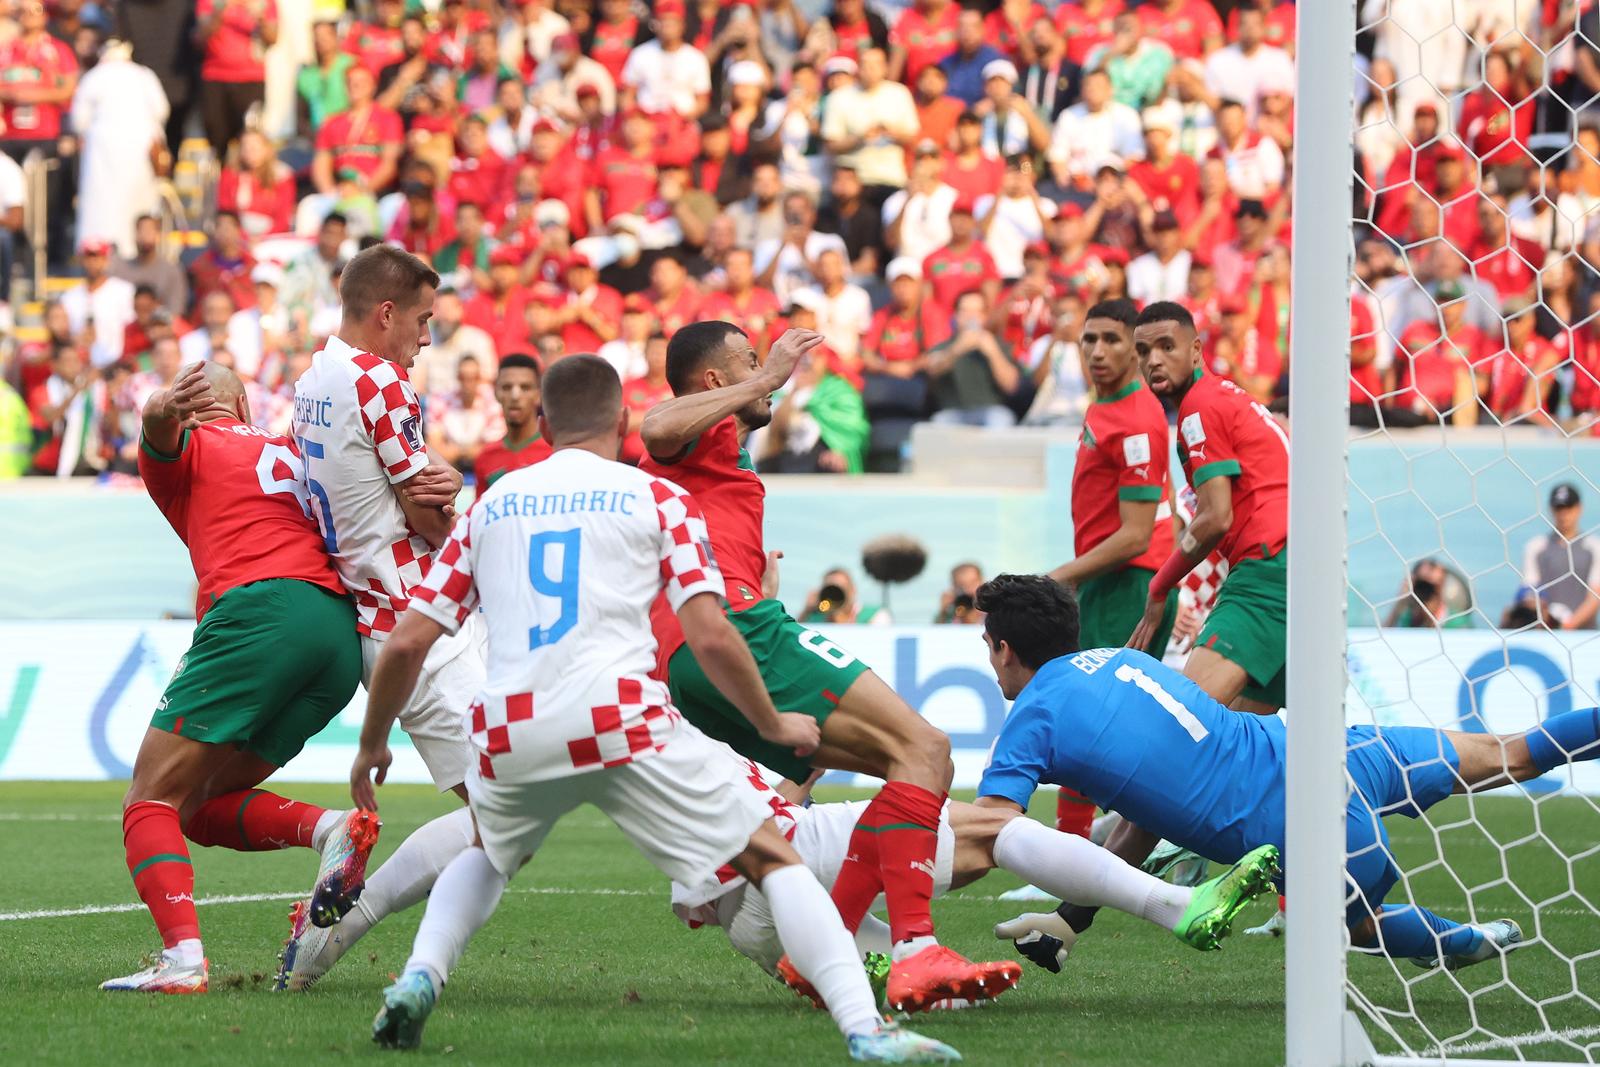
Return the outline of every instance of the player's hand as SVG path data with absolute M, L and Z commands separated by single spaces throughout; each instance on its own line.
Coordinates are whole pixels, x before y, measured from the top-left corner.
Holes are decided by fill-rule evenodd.
M 1159 628 L 1162 617 L 1165 613 L 1166 601 L 1164 597 L 1159 600 L 1148 598 L 1143 616 L 1128 642 L 1126 647 L 1142 651 L 1148 651 L 1153 655 L 1160 655 L 1155 651 L 1150 651 L 1148 647 Z
M 780 713 L 776 725 L 760 734 L 764 740 L 778 746 L 792 749 L 797 756 L 805 757 L 814 753 L 820 744 L 820 729 L 816 720 L 808 715 L 796 713 Z
M 451 466 L 430 463 L 405 483 L 402 490 L 411 501 L 419 506 L 449 508 L 453 506 L 463 484 L 462 475 Z
M 762 371 L 765 380 L 774 391 L 789 381 L 802 357 L 823 342 L 823 336 L 815 331 L 800 329 L 789 329 L 772 345 Z
M 777 599 L 780 584 L 779 562 L 785 554 L 780 550 L 772 550 L 767 552 L 767 565 L 762 580 L 762 594 L 764 599 Z
M 392 762 L 392 753 L 386 743 L 374 749 L 360 748 L 351 768 L 351 796 L 356 806 L 361 809 L 375 811 L 379 808 L 376 799 L 376 787 L 384 783 L 388 769 Z
M 216 401 L 202 363 L 195 363 L 182 373 L 174 384 L 170 395 L 180 423 L 191 429 L 198 424 L 197 414 L 215 405 Z
M 1060 973 L 1062 965 L 1070 955 L 1078 936 L 1057 913 L 1026 913 L 994 927 L 996 939 L 1012 941 L 1020 954 L 1037 965 L 1053 973 Z

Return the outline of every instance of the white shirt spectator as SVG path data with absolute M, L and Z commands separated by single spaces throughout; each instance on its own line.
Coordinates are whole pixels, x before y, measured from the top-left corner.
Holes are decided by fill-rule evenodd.
M 530 103 L 534 109 L 567 117 L 577 113 L 577 90 L 584 85 L 592 85 L 597 90 L 602 110 L 606 114 L 613 114 L 616 109 L 616 87 L 610 72 L 601 64 L 586 56 L 578 56 L 571 69 L 564 74 L 555 62 L 542 63 L 536 72 L 530 88 Z M 502 151 L 497 144 L 496 149 L 504 158 L 514 154 Z
M 903 187 L 907 180 L 904 149 L 892 138 L 913 136 L 921 126 L 910 90 L 902 84 L 885 80 L 870 90 L 850 85 L 829 95 L 825 101 L 821 135 L 825 141 L 848 140 L 863 136 L 875 127 L 881 127 L 888 135 L 875 137 L 855 151 L 841 156 L 840 162 L 853 161 L 862 184 Z
M 1014 111 L 1007 110 L 1002 117 L 992 112 L 982 120 L 982 146 L 985 153 L 990 155 L 1005 156 L 1028 152 L 1031 146 L 1030 131 L 1026 120 Z
M 885 232 L 895 220 L 905 215 L 900 227 L 898 255 L 912 258 L 919 262 L 949 242 L 952 236 L 949 221 L 951 211 L 959 196 L 958 190 L 941 182 L 931 193 L 913 193 L 906 189 L 895 192 L 885 201 L 882 210 L 882 222 Z
M 1219 98 L 1235 100 L 1243 105 L 1249 122 L 1253 124 L 1257 116 L 1261 97 L 1267 93 L 1278 92 L 1292 94 L 1295 88 L 1295 70 L 1293 62 L 1284 50 L 1262 43 L 1248 56 L 1237 43 L 1215 51 L 1206 60 L 1205 79 L 1208 90 Z
M 807 265 L 807 261 L 814 263 L 824 251 L 831 249 L 838 251 L 849 262 L 848 250 L 842 237 L 813 230 L 806 238 L 803 258 L 801 252 L 782 240 L 769 240 L 757 245 L 753 253 L 753 265 L 757 276 L 761 275 L 776 257 L 777 268 L 773 275 L 771 286 L 781 307 L 786 305 L 792 293 L 797 289 L 814 284 L 816 280 Z
M 647 375 L 649 367 L 644 344 L 636 344 L 620 337 L 602 345 L 597 352 L 598 356 L 610 363 L 622 381 L 627 382 Z
M 1126 104 L 1110 100 L 1099 112 L 1091 112 L 1085 103 L 1076 104 L 1061 113 L 1054 126 L 1049 154 L 1051 161 L 1066 161 L 1070 173 L 1076 176 L 1092 176 L 1101 165 L 1112 157 L 1128 162 L 1144 159 L 1143 125 L 1138 112 Z
M 823 186 L 823 181 L 831 167 L 826 154 L 819 152 L 807 153 L 811 138 L 810 122 L 805 114 L 790 110 L 788 101 L 779 99 L 768 104 L 760 128 L 751 130 L 753 139 L 763 141 L 778 135 L 780 144 L 778 161 L 783 187 L 787 190 L 800 190 L 817 196 Z
M 1397 76 L 1397 113 L 1410 117 L 1419 103 L 1430 102 L 1438 105 L 1441 115 L 1453 114 L 1449 102 L 1455 90 L 1465 85 L 1469 37 L 1462 31 L 1470 27 L 1473 13 L 1459 0 L 1408 0 L 1403 4 L 1391 4 L 1389 0 L 1364 0 L 1359 16 L 1361 25 L 1374 27 L 1377 42 L 1374 57 L 1389 59 Z M 1478 79 L 1477 65 L 1473 63 L 1472 80 Z
M 85 281 L 64 292 L 60 301 L 67 314 L 71 330 L 76 336 L 92 323 L 95 335 L 90 351 L 91 363 L 99 369 L 118 361 L 123 353 L 124 329 L 135 319 L 133 305 L 135 286 L 122 278 L 108 277 L 91 293 Z
M 859 355 L 861 338 L 870 325 L 873 314 L 870 298 L 865 290 L 847 282 L 831 297 L 819 286 L 809 287 L 796 291 L 792 298 L 793 302 L 812 309 L 816 313 L 818 331 L 837 355 L 847 361 L 852 361 Z
M 973 214 L 979 221 L 986 219 L 992 209 L 995 216 L 988 226 L 984 241 L 997 270 L 1003 279 L 1020 278 L 1024 271 L 1023 256 L 1028 244 L 1044 240 L 1044 225 L 1040 217 L 1041 209 L 1047 218 L 1054 218 L 1057 213 L 1057 204 L 1047 199 L 1030 197 L 1010 197 L 987 195 L 978 198 Z
M 456 380 L 458 367 L 463 357 L 470 356 L 476 359 L 487 376 L 492 376 L 497 366 L 495 343 L 488 333 L 478 327 L 463 323 L 454 326 L 448 338 L 441 338 L 436 325 L 433 331 L 434 341 L 420 350 L 409 375 L 414 388 L 420 392 L 448 389 Z
M 1281 149 L 1275 140 L 1253 132 L 1246 134 L 1241 145 L 1231 149 L 1220 144 L 1215 151 L 1225 163 L 1230 189 L 1240 199 L 1267 200 L 1282 188 L 1285 176 L 1285 162 Z
M 26 195 L 26 185 L 23 172 L 19 164 L 8 155 L 0 152 L 0 214 L 16 207 L 24 206 Z
M 502 411 L 494 395 L 493 386 L 483 381 L 469 407 L 458 388 L 434 395 L 428 401 L 427 414 L 430 422 L 436 422 L 449 442 L 459 447 L 470 448 L 504 437 L 506 430 Z
M 1186 294 L 1192 259 L 1189 251 L 1181 250 L 1165 264 L 1153 250 L 1134 259 L 1129 265 L 1127 271 L 1128 296 L 1141 306 L 1155 301 L 1177 301 Z
M 674 111 L 683 116 L 695 114 L 698 94 L 709 94 L 711 85 L 708 61 L 699 50 L 685 43 L 670 51 L 665 50 L 659 41 L 651 40 L 631 50 L 622 72 L 622 83 L 635 89 L 637 105 L 647 111 Z

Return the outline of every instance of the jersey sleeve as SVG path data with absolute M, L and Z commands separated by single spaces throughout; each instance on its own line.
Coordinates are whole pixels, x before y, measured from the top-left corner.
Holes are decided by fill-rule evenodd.
M 651 486 L 654 495 L 660 533 L 659 552 L 662 585 L 671 608 L 676 612 L 692 597 L 707 591 L 721 597 L 726 587 L 711 553 L 708 528 L 698 505 L 682 488 L 663 479 L 652 479 Z
M 1163 418 L 1158 428 L 1153 422 L 1133 423 L 1117 442 L 1116 450 L 1120 460 L 1117 483 L 1119 501 L 1158 502 L 1165 496 L 1168 479 L 1168 451 L 1166 439 L 1166 426 Z
M 1182 444 L 1190 460 L 1191 482 L 1196 488 L 1214 477 L 1239 475 L 1242 469 L 1225 413 L 1217 404 L 1199 406 L 1179 421 Z
M 1010 800 L 1026 810 L 1030 799 L 1048 769 L 1051 756 L 1051 720 L 1045 708 L 1034 703 L 1015 706 L 1003 725 L 991 752 L 990 761 L 982 776 L 977 793 L 979 797 L 992 796 Z
M 420 586 L 413 590 L 410 606 L 445 629 L 449 633 L 454 634 L 477 607 L 479 598 L 473 572 L 470 525 L 472 514 L 470 509 L 458 521 Z
M 192 474 L 198 449 L 198 436 L 185 428 L 180 438 L 177 455 L 166 455 L 156 450 L 141 433 L 138 460 L 138 471 L 152 499 L 163 511 L 181 495 Z
M 423 443 L 420 403 L 409 381 L 401 377 L 390 361 L 375 359 L 361 366 L 356 388 L 363 424 L 386 475 L 392 484 L 405 481 L 427 466 L 429 460 Z

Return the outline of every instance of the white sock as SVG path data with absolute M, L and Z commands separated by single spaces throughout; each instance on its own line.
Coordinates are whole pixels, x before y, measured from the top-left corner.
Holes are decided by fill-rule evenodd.
M 382 866 L 369 876 L 357 904 L 340 925 L 342 930 L 359 911 L 367 928 L 389 915 L 409 908 L 426 897 L 440 875 L 453 859 L 472 843 L 475 837 L 470 809 L 463 807 L 423 825 L 406 838 Z
M 320 852 L 326 845 L 331 834 L 342 825 L 349 814 L 349 810 L 326 810 L 318 819 L 315 825 L 311 844 L 312 848 Z
M 891 933 L 889 925 L 870 912 L 864 916 L 855 936 L 855 942 L 860 953 L 874 952 L 888 954 L 892 951 Z
M 1007 823 L 997 835 L 993 849 L 996 865 L 1068 902 L 1085 906 L 1108 906 L 1143 918 L 1170 931 L 1175 928 L 1193 896 L 1190 889 L 1169 884 L 1146 873 L 1104 849 L 1074 835 L 1060 833 L 1024 816 Z
M 435 882 L 405 970 L 422 969 L 429 974 L 437 991 L 443 988 L 446 979 L 461 957 L 469 940 L 491 917 L 509 880 L 494 868 L 482 848 L 468 848 L 459 853 Z
M 764 878 L 759 888 L 768 901 L 779 938 L 794 967 L 810 982 L 822 998 L 845 1037 L 875 1032 L 880 1025 L 875 999 L 854 944 L 828 894 L 807 867 L 797 864 L 776 869 Z
M 171 948 L 164 950 L 164 955 L 181 966 L 197 966 L 204 961 L 204 953 L 201 940 L 196 939 L 183 939 Z
M 892 950 L 892 958 L 895 963 L 906 959 L 929 947 L 937 945 L 937 939 L 930 934 L 906 939 L 894 944 Z

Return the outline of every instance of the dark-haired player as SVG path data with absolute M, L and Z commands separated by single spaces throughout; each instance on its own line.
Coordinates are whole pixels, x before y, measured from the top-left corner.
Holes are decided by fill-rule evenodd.
M 514 352 L 501 358 L 496 375 L 494 391 L 505 421 L 506 433 L 502 440 L 485 444 L 480 450 L 474 465 L 476 492 L 480 495 L 505 473 L 537 463 L 551 454 L 551 446 L 540 436 L 537 420 L 541 399 L 541 370 L 533 356 Z
M 126 859 L 131 876 L 163 939 L 163 951 L 149 968 L 102 984 L 107 990 L 203 994 L 209 979 L 193 896 L 194 874 L 184 836 L 198 844 L 253 851 L 305 846 L 323 851 L 323 872 L 337 871 L 342 883 L 357 888 L 379 827 L 372 811 L 332 812 L 254 788 L 287 762 L 347 704 L 360 680 L 361 662 L 354 610 L 321 543 L 300 478 L 302 461 L 292 441 L 252 425 L 243 385 L 232 371 L 212 362 L 190 366 L 172 387 L 152 395 L 144 410 L 138 467 L 151 497 L 190 551 L 199 587 L 195 634 L 155 712 L 136 759 L 122 817 Z
M 1156 569 L 1170 557 L 1174 542 L 1167 496 L 1169 488 L 1167 419 L 1161 404 L 1145 385 L 1134 348 L 1134 331 L 1138 310 L 1131 300 L 1121 299 L 1098 302 L 1086 315 L 1079 342 L 1096 395 L 1086 414 L 1072 478 L 1071 501 L 1075 558 L 1050 572 L 1051 577 L 1074 588 L 1081 608 L 1082 638 L 1087 648 L 1123 645 L 1139 623 Z M 1064 789 L 1058 800 L 1057 828 L 1087 838 L 1096 808 Z M 1164 609 L 1149 648 L 1158 658 L 1163 653 L 1177 613 L 1177 590 L 1172 587 L 1163 598 Z
M 1043 576 L 1001 575 L 981 588 L 976 603 L 986 613 L 984 638 L 1001 690 L 1013 703 L 978 789 L 978 806 L 1024 811 L 1035 788 L 1044 783 L 1071 786 L 1132 822 L 1214 861 L 1232 864 L 1261 846 L 1285 847 L 1285 725 L 1279 717 L 1238 714 L 1205 693 L 1195 681 L 1135 649 L 1081 648 L 1077 606 L 1069 590 Z M 1521 928 L 1509 918 L 1464 926 L 1412 905 L 1385 908 L 1383 899 L 1401 875 L 1390 853 L 1382 815 L 1399 813 L 1415 818 L 1448 796 L 1532 779 L 1570 761 L 1600 758 L 1600 708 L 1555 715 L 1527 733 L 1501 736 L 1409 727 L 1348 727 L 1348 774 L 1354 785 L 1346 813 L 1347 922 L 1353 945 L 1453 970 L 1492 958 L 1522 940 Z M 1045 938 L 1071 941 L 1068 925 L 1059 914 L 1043 914 L 1010 925 L 1022 952 L 1054 970 L 1057 946 Z
M 948 737 L 927 723 L 867 666 L 819 633 L 796 622 L 764 589 L 770 561 L 763 542 L 764 487 L 740 441 L 744 434 L 771 421 L 770 395 L 787 382 L 800 358 L 823 341 L 817 332 L 790 329 L 774 343 L 763 366 L 744 331 L 720 320 L 686 324 L 673 335 L 667 353 L 667 378 L 675 396 L 649 411 L 640 431 L 649 454 L 640 469 L 680 484 L 700 503 L 725 585 L 730 619 L 752 649 L 774 701 L 787 711 L 808 713 L 820 723 L 822 744 L 809 760 L 763 741 L 714 686 L 660 599 L 652 615 L 674 702 L 702 731 L 796 782 L 806 781 L 814 766 L 877 775 L 887 783 L 863 814 L 850 841 L 850 855 L 831 894 L 848 928 L 854 932 L 881 891 L 886 896 L 894 948 L 887 1000 L 896 1009 L 919 1010 L 941 999 L 994 997 L 1014 984 L 1021 972 L 1012 962 L 976 964 L 936 942 L 931 914 L 937 827 L 952 775 Z

